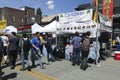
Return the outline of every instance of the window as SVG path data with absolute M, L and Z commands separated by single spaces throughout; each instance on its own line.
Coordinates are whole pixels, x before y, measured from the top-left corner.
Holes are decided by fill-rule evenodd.
M 28 22 L 28 18 L 25 18 L 25 24 L 29 23 Z
M 28 11 L 26 9 L 25 14 L 26 15 L 28 15 Z
M 21 18 L 21 22 L 24 22 L 24 18 Z
M 13 21 L 15 21 L 15 17 L 13 15 L 11 19 Z
M 5 16 L 2 16 L 2 20 L 5 20 Z

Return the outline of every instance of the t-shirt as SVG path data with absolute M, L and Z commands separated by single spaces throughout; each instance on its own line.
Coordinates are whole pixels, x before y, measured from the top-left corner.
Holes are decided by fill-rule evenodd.
M 33 39 L 32 37 L 31 43 L 33 44 L 38 48 L 40 48 L 40 42 L 39 38 L 35 37 Z M 33 47 L 32 48 L 33 50 L 37 50 Z
M 89 51 L 90 40 L 88 39 L 84 39 L 86 40 L 83 40 L 82 50 L 87 51 Z
M 1 36 L 3 42 L 3 46 L 7 46 L 8 38 L 7 36 Z
M 118 37 L 116 37 L 116 41 L 120 43 L 120 38 Z
M 15 50 L 13 51 L 17 50 L 19 42 L 19 39 L 16 37 L 12 37 L 10 38 L 9 39 L 9 50 Z
M 78 36 L 75 36 L 75 38 L 74 36 L 72 40 L 73 48 L 80 48 L 80 43 L 82 39 L 82 38 Z

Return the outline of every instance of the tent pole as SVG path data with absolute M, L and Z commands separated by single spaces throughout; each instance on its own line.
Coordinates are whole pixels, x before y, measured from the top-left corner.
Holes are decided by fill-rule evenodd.
M 96 57 L 96 66 L 98 63 L 98 56 L 97 52 L 98 40 L 98 29 L 96 32 L 96 51 L 95 49 Z
M 56 47 L 57 45 L 57 14 L 56 16 Z

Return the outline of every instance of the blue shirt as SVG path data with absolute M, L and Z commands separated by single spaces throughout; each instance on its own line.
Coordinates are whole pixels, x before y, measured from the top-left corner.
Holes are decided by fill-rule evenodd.
M 39 38 L 35 37 L 33 39 L 32 37 L 31 43 L 33 44 L 38 48 L 40 48 L 40 42 Z M 32 48 L 33 50 L 37 50 L 33 47 Z
M 72 40 L 73 48 L 80 48 L 80 43 L 82 39 L 82 38 L 78 36 L 74 36 Z

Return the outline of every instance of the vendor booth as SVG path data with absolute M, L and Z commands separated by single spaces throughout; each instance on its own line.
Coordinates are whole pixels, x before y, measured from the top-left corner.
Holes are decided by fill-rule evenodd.
M 60 22 L 54 21 L 47 25 L 42 28 L 41 28 L 37 31 L 42 32 L 49 32 L 54 33 L 52 32 L 56 33 L 56 41 L 57 47 L 58 45 L 61 49 L 63 54 L 65 50 L 64 50 L 66 42 L 67 42 L 67 39 L 69 42 L 70 38 L 71 35 L 68 34 L 74 34 L 75 32 L 79 32 L 80 34 L 85 33 L 89 31 L 91 33 L 90 37 L 92 38 L 96 38 L 96 43 L 97 45 L 98 37 L 100 37 L 100 33 L 103 32 L 112 32 L 112 30 L 110 26 L 109 28 L 109 23 L 108 21 L 107 24 L 103 24 L 103 22 L 106 23 L 106 20 L 105 22 L 104 19 L 100 22 L 102 23 L 98 22 L 96 22 L 92 20 L 93 16 L 93 10 L 91 9 L 85 9 L 87 10 L 79 11 L 78 11 L 66 13 L 59 14 L 59 21 Z M 69 40 L 68 39 L 69 37 Z
M 96 44 L 98 44 L 99 37 L 101 37 L 101 33 L 106 32 L 107 34 L 107 32 L 111 34 L 112 30 L 111 23 L 111 21 L 110 21 L 104 17 L 100 15 L 99 14 L 100 22 L 96 22 L 92 20 L 93 14 L 93 10 L 91 9 L 87 9 L 82 11 L 78 11 L 67 13 L 61 14 L 59 15 L 59 19 L 60 27 L 58 31 L 60 32 L 58 33 L 70 34 L 74 34 L 75 32 L 79 32 L 80 34 L 85 33 L 89 31 L 91 33 L 90 38 L 96 38 Z M 110 36 L 109 38 L 108 35 L 104 34 L 107 35 L 103 38 L 107 39 L 112 37 Z M 97 48 L 97 45 L 96 46 Z

